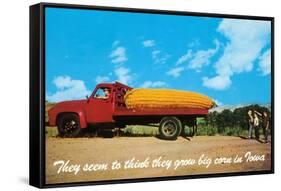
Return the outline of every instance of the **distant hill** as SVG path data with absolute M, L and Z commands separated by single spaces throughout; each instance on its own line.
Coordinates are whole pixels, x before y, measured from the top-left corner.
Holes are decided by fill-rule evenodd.
M 232 111 L 233 111 L 237 108 L 244 107 L 252 105 L 256 105 L 254 104 L 239 104 L 235 105 L 226 105 L 218 106 L 209 110 L 209 112 L 212 112 L 217 111 L 219 113 L 223 111 L 224 109 L 228 109 Z M 261 106 L 263 107 L 265 107 L 268 108 L 271 112 L 271 105 L 270 103 L 268 104 L 256 104 Z

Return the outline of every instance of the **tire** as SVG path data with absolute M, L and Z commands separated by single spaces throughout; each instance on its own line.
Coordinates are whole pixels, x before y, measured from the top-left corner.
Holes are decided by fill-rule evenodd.
M 63 115 L 59 117 L 58 122 L 58 128 L 59 136 L 62 137 L 75 137 L 79 136 L 81 132 L 80 123 L 78 116 L 75 114 L 69 113 L 67 114 L 63 114 Z
M 175 117 L 163 117 L 160 123 L 159 129 L 159 133 L 161 138 L 167 140 L 176 140 L 177 138 L 180 134 L 182 129 L 182 125 L 180 120 Z

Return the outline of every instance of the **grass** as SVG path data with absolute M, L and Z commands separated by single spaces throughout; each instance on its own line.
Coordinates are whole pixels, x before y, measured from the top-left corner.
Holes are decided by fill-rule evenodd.
M 45 133 L 47 137 L 57 137 L 58 133 L 57 127 L 46 127 L 45 129 Z
M 55 104 L 53 103 L 45 102 L 45 122 L 48 122 L 49 121 L 48 116 L 48 110 L 52 108 Z
M 125 135 L 140 136 L 155 136 L 159 134 L 158 127 L 147 126 L 141 125 L 130 125 L 128 126 L 123 130 Z
M 218 134 L 218 130 L 217 127 L 212 127 L 204 125 L 204 126 L 199 125 L 197 129 L 197 131 L 196 135 L 203 136 L 213 136 L 217 134 Z
M 246 129 L 244 129 L 238 126 L 232 127 L 225 127 L 223 131 L 221 132 L 219 132 L 219 128 L 216 126 L 213 127 L 205 125 L 199 125 L 197 130 L 197 134 L 195 135 L 208 136 L 220 135 L 227 136 L 235 136 L 244 137 L 248 137 L 248 130 Z M 263 131 L 262 128 L 259 128 L 259 134 L 262 135 L 263 135 Z M 253 130 L 253 134 L 254 136 L 254 132 Z

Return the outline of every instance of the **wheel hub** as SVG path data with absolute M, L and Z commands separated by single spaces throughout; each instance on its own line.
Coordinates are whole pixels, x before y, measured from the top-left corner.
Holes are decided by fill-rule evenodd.
M 163 130 L 165 135 L 170 136 L 174 135 L 176 132 L 176 125 L 175 123 L 171 121 L 168 121 L 164 123 L 163 126 Z
M 67 132 L 71 132 L 77 128 L 77 125 L 75 121 L 73 120 L 66 122 L 64 126 L 65 131 Z

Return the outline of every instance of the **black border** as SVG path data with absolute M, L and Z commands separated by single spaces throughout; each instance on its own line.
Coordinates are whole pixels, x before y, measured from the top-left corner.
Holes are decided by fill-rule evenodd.
M 274 17 L 255 16 L 209 13 L 204 13 L 180 11 L 161 10 L 117 7 L 96 6 L 90 5 L 59 4 L 55 3 L 40 3 L 35 5 L 30 6 L 30 82 L 29 80 L 30 88 L 30 117 L 29 160 L 29 184 L 41 188 L 47 188 L 73 186 L 97 185 L 106 184 L 127 183 L 131 183 L 153 181 L 160 181 L 186 179 L 197 178 L 227 177 L 230 176 L 254 175 L 265 174 L 270 174 L 274 173 L 274 136 L 274 131 L 275 127 L 274 120 L 274 83 L 275 79 L 274 70 Z M 66 183 L 46 184 L 45 179 L 45 107 L 45 7 L 79 9 L 94 10 L 139 13 L 162 14 L 168 15 L 195 16 L 205 17 L 228 18 L 240 19 L 259 20 L 271 21 L 271 101 L 272 131 L 271 154 L 271 170 L 261 171 L 238 172 L 228 173 L 206 174 L 195 175 L 175 176 L 149 178 L 127 179 L 98 181 L 80 182 Z

